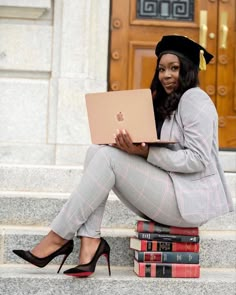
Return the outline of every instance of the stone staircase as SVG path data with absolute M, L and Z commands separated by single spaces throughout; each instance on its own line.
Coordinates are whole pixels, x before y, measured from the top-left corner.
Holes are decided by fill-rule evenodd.
M 72 255 L 70 255 L 60 274 L 56 273 L 61 258 L 53 260 L 47 267 L 40 269 L 25 263 L 12 253 L 12 249 L 29 249 L 41 239 L 48 231 L 48 226 L 80 179 L 82 172 L 82 167 L 74 166 L 40 166 L 8 165 L 0 164 L 0 294 L 8 295 L 31 294 L 87 294 L 143 294 L 163 294 L 168 295 L 183 294 L 199 295 L 206 294 L 219 295 L 226 294 L 231 295 L 236 294 L 236 212 L 222 216 L 211 221 L 200 229 L 201 247 L 200 253 L 201 275 L 200 279 L 181 279 L 139 278 L 133 273 L 133 252 L 129 247 L 129 238 L 133 235 L 136 216 L 131 212 L 111 193 L 108 199 L 102 226 L 102 234 L 107 240 L 111 247 L 111 266 L 112 276 L 109 277 L 105 259 L 101 257 L 95 275 L 85 279 L 77 279 L 63 275 L 63 270 L 77 264 L 77 255 L 79 248 L 79 240 L 75 238 L 75 248 Z M 220 155 L 230 189 L 234 198 L 234 205 L 236 198 L 236 152 L 221 152 Z

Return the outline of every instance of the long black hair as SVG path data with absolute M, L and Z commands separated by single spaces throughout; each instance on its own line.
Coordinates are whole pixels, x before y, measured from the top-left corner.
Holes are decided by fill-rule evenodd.
M 157 65 L 155 73 L 150 87 L 153 97 L 153 102 L 156 120 L 163 120 L 170 117 L 173 111 L 177 109 L 180 99 L 184 92 L 191 88 L 198 86 L 199 84 L 198 72 L 199 72 L 198 68 L 189 60 L 182 56 L 176 54 L 179 59 L 180 63 L 179 80 L 178 87 L 175 91 L 170 94 L 166 93 L 159 79 L 159 63 L 162 55 L 160 55 L 157 61 Z

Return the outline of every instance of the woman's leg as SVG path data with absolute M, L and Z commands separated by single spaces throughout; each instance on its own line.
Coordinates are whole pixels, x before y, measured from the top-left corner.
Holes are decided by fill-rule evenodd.
M 71 195 L 69 199 L 65 204 L 60 212 L 53 221 L 51 225 L 52 230 L 65 239 L 69 239 L 73 238 L 75 233 L 84 225 L 87 230 L 87 236 L 97 238 L 95 237 L 100 237 L 100 223 L 102 219 L 103 211 L 109 193 L 115 183 L 115 174 L 112 168 L 112 164 L 110 160 L 110 152 L 113 148 L 105 146 L 101 146 L 96 149 L 84 171 L 82 178 L 78 186 Z M 92 227 L 88 226 L 93 219 Z M 90 149 L 87 153 L 91 153 Z
M 72 230 L 72 231 L 66 234 L 57 229 L 65 221 L 70 217 L 70 207 L 77 207 L 77 199 L 80 197 L 77 194 L 81 187 L 86 185 L 91 186 L 88 181 L 86 184 L 86 169 L 88 165 L 98 151 L 104 146 L 93 145 L 88 149 L 84 165 L 84 172 L 83 177 L 85 181 L 81 181 L 82 184 L 79 184 L 78 188 L 72 193 L 69 199 L 65 204 L 58 215 L 54 220 L 51 225 L 52 229 L 31 252 L 38 257 L 44 257 L 49 255 L 53 252 L 59 248 L 69 240 L 73 238 L 76 231 L 78 230 L 78 235 L 81 235 L 81 239 L 80 258 L 81 263 L 86 263 L 90 261 L 87 254 L 91 253 L 90 249 L 96 249 L 92 252 L 95 252 L 100 241 L 100 231 L 102 219 L 104 212 L 106 201 L 108 194 L 105 196 L 104 201 L 99 204 L 96 209 L 95 207 L 92 215 L 88 218 L 86 223 L 80 221 L 75 218 L 72 223 L 78 223 Z M 67 222 L 67 225 L 64 225 L 65 233 L 70 227 L 69 222 Z M 96 195 L 96 188 L 93 194 Z M 97 172 L 100 171 L 98 167 Z M 85 257 L 86 261 L 83 261 Z
M 119 188 L 117 175 L 116 174 L 117 180 L 113 190 L 122 202 L 130 209 L 140 217 L 148 219 L 152 219 L 160 223 L 172 225 L 189 226 L 181 217 L 179 212 L 172 181 L 166 172 L 146 162 L 142 157 L 130 156 L 118 150 L 118 156 L 117 163 L 121 162 L 119 158 L 122 154 L 126 159 L 128 156 L 129 161 L 125 161 L 126 164 L 133 160 L 134 164 L 130 163 L 130 169 L 128 174 L 127 183 L 131 183 L 134 179 L 134 184 L 131 188 L 127 185 L 123 185 Z M 145 191 L 152 206 L 148 206 L 144 206 L 145 200 L 139 207 L 137 204 L 137 198 L 135 197 L 142 189 L 142 184 L 146 181 L 146 186 Z M 92 145 L 88 151 L 84 166 L 86 168 L 93 156 L 102 148 L 107 146 Z M 150 211 L 150 207 L 153 207 L 153 204 L 157 208 L 152 215 Z M 78 232 L 83 236 L 83 235 L 87 236 L 86 232 L 83 233 L 82 226 Z M 141 170 L 141 182 L 136 181 L 138 175 Z M 131 168 L 136 166 L 137 170 Z M 167 193 L 163 193 L 163 187 L 166 192 Z M 148 182 L 144 179 L 148 178 Z M 105 201 L 103 204 L 105 208 Z M 149 171 L 148 174 L 145 170 Z M 114 161 L 116 161 L 114 156 Z M 123 169 L 121 169 L 122 173 Z M 102 221 L 101 217 L 100 221 Z
M 97 147 L 92 147 L 93 153 L 90 160 L 85 169 L 84 174 L 79 185 L 61 211 L 52 223 L 52 230 L 65 239 L 71 239 L 79 228 L 79 234 L 81 234 L 80 230 L 82 226 L 86 227 L 86 235 L 90 237 L 99 237 L 100 227 L 100 222 L 102 219 L 103 211 L 100 207 L 104 208 L 107 197 L 111 189 L 120 192 L 120 196 L 129 203 L 133 207 L 150 218 L 161 223 L 180 224 L 182 221 L 180 217 L 175 196 L 172 182 L 168 174 L 162 170 L 150 164 L 144 159 L 140 157 L 131 155 L 109 146 L 101 146 Z
M 86 237 L 100 238 L 101 232 L 100 232 L 102 220 L 104 213 L 106 203 L 106 199 L 94 211 L 84 224 L 79 228 L 77 232 L 77 236 Z M 91 160 L 96 154 L 104 145 L 91 145 L 88 150 L 86 156 L 84 163 L 84 172 L 85 172 Z M 96 223 L 97 227 L 93 227 Z
M 32 249 L 31 252 L 33 254 L 37 257 L 41 258 L 45 257 L 49 255 L 55 251 L 67 242 L 68 240 L 63 238 L 52 230 L 41 240 L 41 242 Z M 91 253 L 90 248 L 95 249 L 96 249 L 99 243 L 98 239 L 93 239 L 89 240 L 84 237 L 82 238 L 81 239 L 81 245 L 80 250 L 84 251 L 81 253 L 85 255 L 81 255 L 86 258 L 86 253 Z M 91 145 L 87 152 L 84 164 L 84 172 L 89 163 L 93 156 L 94 156 L 101 146 L 95 145 Z M 101 218 L 99 219 L 102 219 L 106 202 L 103 202 L 95 211 L 100 212 Z M 81 233 L 83 231 L 85 236 L 86 236 L 86 232 L 89 227 L 89 220 L 87 225 L 82 225 L 81 229 Z M 100 229 L 99 222 L 101 225 L 101 221 L 96 220 L 98 227 L 98 232 L 97 234 L 99 238 L 100 236 Z M 92 222 L 96 221 L 91 216 L 91 222 Z M 96 233 L 96 229 L 95 228 L 94 233 Z M 89 260 L 87 260 L 85 263 L 89 262 Z M 96 215 L 94 216 L 98 215 L 100 214 L 94 214 Z M 94 234 L 95 238 L 96 234 Z
M 53 232 L 57 234 L 63 239 L 72 239 L 75 233 L 79 228 L 79 234 L 95 238 L 100 236 L 100 226 L 104 210 L 104 206 L 110 191 L 113 188 L 123 196 L 123 201 L 131 205 L 130 207 L 136 209 L 150 218 L 159 222 L 167 221 L 171 224 L 178 224 L 180 219 L 174 194 L 173 185 L 167 173 L 153 166 L 140 157 L 131 155 L 109 146 L 94 146 L 89 149 L 88 154 L 86 167 L 83 176 L 79 185 L 61 211 L 52 223 L 51 227 Z
M 124 179 L 128 184 L 119 185 L 118 181 L 113 189 L 113 190 L 120 200 L 132 211 L 142 218 L 148 219 L 163 224 L 171 226 L 193 226 L 186 223 L 182 218 L 179 211 L 172 180 L 166 172 L 152 165 L 148 164 L 141 158 L 139 158 L 136 163 L 137 171 L 128 172 L 126 176 L 124 174 Z M 140 181 L 137 181 L 137 177 L 139 177 Z M 143 165 L 143 160 L 146 164 Z

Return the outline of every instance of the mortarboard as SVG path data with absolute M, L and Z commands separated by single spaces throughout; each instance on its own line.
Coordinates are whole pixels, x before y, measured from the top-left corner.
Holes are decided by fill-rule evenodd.
M 161 54 L 165 52 L 175 53 L 185 57 L 191 61 L 201 70 L 205 70 L 206 68 L 206 64 L 208 64 L 213 57 L 207 50 L 197 43 L 190 39 L 184 36 L 176 35 L 167 35 L 162 37 L 161 41 L 157 44 L 156 48 L 155 53 L 158 58 Z

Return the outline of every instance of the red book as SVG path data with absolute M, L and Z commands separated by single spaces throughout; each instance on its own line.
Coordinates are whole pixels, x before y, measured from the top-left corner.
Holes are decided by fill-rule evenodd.
M 165 251 L 172 252 L 199 252 L 200 247 L 200 243 L 193 243 L 173 242 L 163 242 L 151 240 L 141 240 L 137 238 L 131 236 L 130 241 L 130 248 L 134 250 L 141 251 L 158 251 L 167 252 Z
M 161 225 L 157 223 L 151 221 L 147 221 L 139 220 L 136 224 L 136 231 L 138 232 L 157 233 L 164 233 L 168 234 L 181 235 L 198 236 L 199 234 L 199 228 L 197 227 L 187 228 L 181 227 L 177 227 Z
M 138 262 L 134 259 L 134 272 L 140 277 L 149 277 L 170 278 L 199 278 L 200 276 L 200 265 L 198 264 L 175 264 L 167 263 L 162 264 L 158 263 Z

